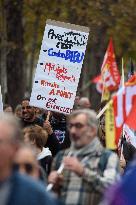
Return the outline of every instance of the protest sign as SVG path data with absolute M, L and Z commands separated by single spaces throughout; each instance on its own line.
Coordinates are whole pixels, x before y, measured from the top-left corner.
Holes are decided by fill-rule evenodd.
M 80 75 L 86 48 L 89 33 L 89 29 L 86 27 L 60 22 L 49 20 L 47 20 L 44 34 L 40 53 L 35 75 L 32 92 L 30 100 L 30 105 L 50 110 L 67 114 L 71 112 L 73 107 Z

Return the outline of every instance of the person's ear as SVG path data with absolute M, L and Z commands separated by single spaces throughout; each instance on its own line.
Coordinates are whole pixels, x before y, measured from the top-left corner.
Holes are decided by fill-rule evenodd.
M 35 145 L 35 140 L 34 138 L 31 142 L 30 140 L 30 144 L 32 145 Z
M 96 127 L 90 127 L 90 129 L 89 133 L 90 131 L 92 136 L 96 136 L 97 135 L 97 131 Z

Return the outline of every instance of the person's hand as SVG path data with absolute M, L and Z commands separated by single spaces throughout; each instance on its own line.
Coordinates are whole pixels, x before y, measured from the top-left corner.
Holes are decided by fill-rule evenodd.
M 84 167 L 83 166 L 76 157 L 65 157 L 63 161 L 65 169 L 67 169 L 72 171 L 76 173 L 77 175 L 82 176 L 84 171 Z
M 57 173 L 57 171 L 52 171 L 49 176 L 48 179 L 48 183 L 50 183 L 56 186 L 58 186 L 62 183 L 63 179 L 63 176 Z
M 122 158 L 120 160 L 120 166 L 121 168 L 125 168 L 126 166 L 126 162 L 124 157 L 122 153 Z
M 43 127 L 47 132 L 50 136 L 53 132 L 53 130 L 49 121 L 45 121 L 43 125 Z

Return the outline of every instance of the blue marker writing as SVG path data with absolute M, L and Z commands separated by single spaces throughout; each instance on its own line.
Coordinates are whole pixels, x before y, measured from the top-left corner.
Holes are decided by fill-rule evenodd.
M 77 51 L 66 50 L 65 53 L 63 51 L 61 54 L 60 50 L 57 52 L 53 51 L 53 48 L 50 48 L 48 51 L 48 55 L 51 56 L 59 57 L 60 58 L 64 58 L 65 60 L 69 60 L 70 62 L 77 63 L 75 62 L 79 63 L 82 62 L 84 57 L 84 53 L 83 52 L 81 53 Z

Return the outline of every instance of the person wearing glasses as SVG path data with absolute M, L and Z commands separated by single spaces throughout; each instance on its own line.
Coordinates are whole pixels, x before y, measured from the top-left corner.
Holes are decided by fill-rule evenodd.
M 100 201 L 106 188 L 108 188 L 111 184 L 117 180 L 119 171 L 119 161 L 117 155 L 111 151 L 106 150 L 101 144 L 97 136 L 98 125 L 97 122 L 96 114 L 93 110 L 85 109 L 73 111 L 70 115 L 68 121 L 68 128 L 70 136 L 71 141 L 71 145 L 70 149 L 60 152 L 53 161 L 52 170 L 48 178 L 49 183 L 53 184 L 53 189 L 58 195 L 61 200 L 67 205 L 97 205 Z M 64 163 L 64 169 L 62 173 L 58 175 L 57 170 L 62 162 Z
M 21 175 L 17 172 L 13 170 L 14 158 L 20 145 L 21 139 L 22 139 L 21 130 L 20 126 L 16 118 L 11 114 L 4 113 L 0 113 L 0 205 L 40 205 L 48 205 L 46 204 L 55 205 L 56 201 L 45 191 L 45 187 L 40 183 L 33 179 L 24 175 Z
M 37 158 L 37 153 L 35 149 L 31 146 L 26 144 L 22 144 L 19 148 L 15 156 L 14 161 L 13 167 L 15 171 L 19 171 L 20 173 L 24 175 L 24 174 L 32 177 L 37 180 L 41 180 L 45 185 L 46 180 L 46 176 L 43 169 L 42 168 L 38 163 Z

